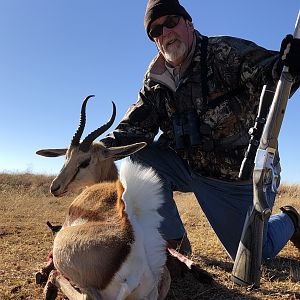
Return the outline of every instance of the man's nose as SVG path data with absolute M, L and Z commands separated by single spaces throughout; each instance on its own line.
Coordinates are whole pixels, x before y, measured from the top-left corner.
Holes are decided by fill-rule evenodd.
M 167 28 L 165 25 L 163 28 L 163 36 L 166 36 L 172 32 L 172 28 Z

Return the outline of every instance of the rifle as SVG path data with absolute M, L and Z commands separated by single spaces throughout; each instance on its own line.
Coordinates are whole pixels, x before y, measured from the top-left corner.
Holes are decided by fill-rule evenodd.
M 263 237 L 264 227 L 272 212 L 268 202 L 266 190 L 269 185 L 276 194 L 278 185 L 277 182 L 278 177 L 274 169 L 274 158 L 277 150 L 279 134 L 294 78 L 289 72 L 289 68 L 284 66 L 274 94 L 268 87 L 264 86 L 260 99 L 258 115 L 246 154 L 242 163 L 239 176 L 245 179 L 253 171 L 253 206 L 249 210 L 246 217 L 241 237 L 233 268 L 231 277 L 234 282 L 240 285 L 251 285 L 258 288 L 260 284 L 262 255 Z M 300 38 L 300 11 L 299 11 L 294 33 L 294 38 Z M 267 113 L 270 100 L 272 103 L 265 124 L 262 115 Z M 256 151 L 256 153 L 253 170 L 253 158 Z M 258 140 L 261 133 L 262 133 L 259 143 Z

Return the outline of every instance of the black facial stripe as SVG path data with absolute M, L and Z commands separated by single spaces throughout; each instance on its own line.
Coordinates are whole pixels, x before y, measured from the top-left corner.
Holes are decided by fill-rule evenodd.
M 85 168 L 90 164 L 91 158 L 89 158 L 85 160 L 79 165 L 79 168 Z

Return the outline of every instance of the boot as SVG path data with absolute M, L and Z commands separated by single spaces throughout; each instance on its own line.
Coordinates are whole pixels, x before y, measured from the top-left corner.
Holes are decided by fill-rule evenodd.
M 298 250 L 300 250 L 300 216 L 296 209 L 294 207 L 290 206 L 284 206 L 279 209 L 284 213 L 286 213 L 291 219 L 295 227 L 295 232 L 291 238 L 291 241 Z

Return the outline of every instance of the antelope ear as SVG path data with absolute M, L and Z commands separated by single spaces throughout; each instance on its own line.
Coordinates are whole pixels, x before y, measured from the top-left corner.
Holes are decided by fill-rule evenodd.
M 129 156 L 145 147 L 148 144 L 145 142 L 141 142 L 139 143 L 135 143 L 130 145 L 115 147 L 107 148 L 108 151 L 106 152 L 105 156 L 108 157 L 112 158 L 115 160 L 121 159 L 126 157 Z
M 36 154 L 47 157 L 56 157 L 60 156 L 65 155 L 68 149 L 66 148 L 62 149 L 43 149 L 36 151 Z

